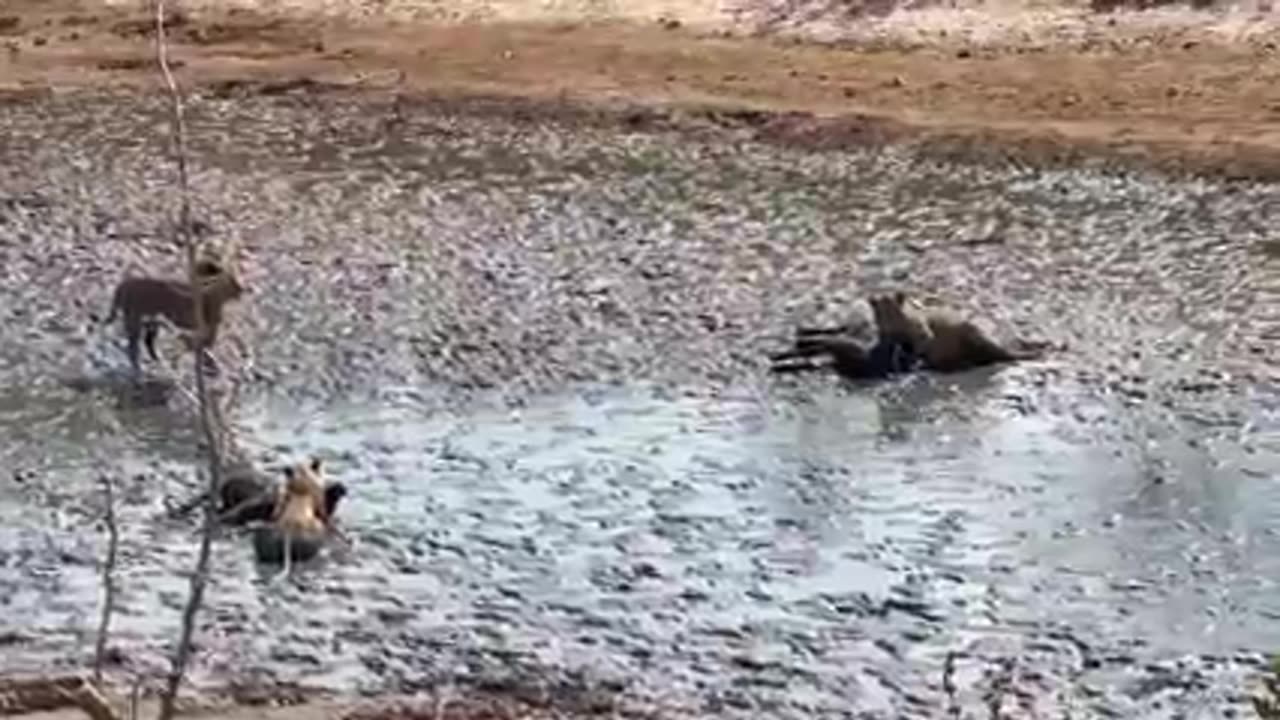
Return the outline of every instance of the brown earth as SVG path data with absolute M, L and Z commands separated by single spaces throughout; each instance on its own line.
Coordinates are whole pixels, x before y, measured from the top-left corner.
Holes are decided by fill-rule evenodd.
M 273 687 L 255 688 L 247 694 L 233 691 L 219 701 L 205 696 L 196 700 L 180 699 L 176 706 L 176 715 L 193 720 L 598 720 L 680 720 L 691 715 L 674 707 L 657 710 L 631 708 L 611 697 L 600 696 L 592 700 L 559 697 L 546 689 L 534 694 L 514 688 L 488 690 L 447 686 L 413 695 L 384 696 L 367 700 L 337 699 L 299 688 Z M 28 720 L 86 720 L 147 718 L 159 716 L 159 699 L 141 696 L 134 705 L 124 694 L 109 687 L 105 693 L 90 692 L 97 700 L 87 704 L 67 699 L 62 703 L 44 696 L 43 703 L 25 704 L 9 693 L 0 694 L 0 715 L 19 715 Z M 53 682 L 60 680 L 80 686 L 80 681 L 72 676 L 58 676 Z M 18 682 L 41 683 L 41 678 L 25 677 Z M 13 678 L 0 679 L 7 690 Z
M 183 718 L 206 720 L 584 720 L 598 716 L 594 714 L 534 706 L 514 700 L 465 694 L 440 700 L 429 697 L 422 699 L 381 699 L 361 703 L 320 700 L 282 705 L 191 705 L 179 709 L 178 715 Z M 85 720 L 87 715 L 77 708 L 68 708 L 23 714 L 25 720 Z M 157 717 L 158 702 L 146 701 L 139 704 L 138 717 Z
M 927 43 L 860 41 L 839 46 L 694 28 L 674 22 L 445 22 L 373 16 L 280 16 L 241 8 L 221 9 L 207 5 L 172 18 L 171 49 L 181 82 L 224 91 L 279 92 L 298 87 L 355 90 L 448 102 L 485 97 L 487 111 L 549 112 L 610 121 L 732 125 L 766 138 L 825 145 L 901 140 L 959 158 L 1002 156 L 1047 163 L 1081 158 L 1241 177 L 1280 179 L 1280 32 L 1251 33 L 1245 40 L 1191 30 L 1136 33 L 1101 17 L 1085 40 L 1031 39 L 979 46 L 941 36 Z M 0 87 L 9 97 L 70 88 L 120 85 L 159 88 L 153 57 L 153 17 L 135 4 L 109 6 L 89 0 L 9 0 L 0 11 Z

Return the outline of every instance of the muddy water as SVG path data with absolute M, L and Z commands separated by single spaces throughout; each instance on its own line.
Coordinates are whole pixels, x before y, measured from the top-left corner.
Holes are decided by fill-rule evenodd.
M 1274 362 L 1280 270 L 1264 249 L 1280 212 L 1275 188 L 934 165 L 898 151 L 813 155 L 763 146 L 409 109 L 404 121 L 351 100 L 288 97 L 194 102 L 197 210 L 221 239 L 238 238 L 251 293 L 235 311 L 224 355 L 244 387 L 233 417 L 244 449 L 269 468 L 314 452 L 353 490 L 340 513 L 350 543 L 283 583 L 253 565 L 247 539 L 228 532 L 215 547 L 216 578 L 201 628 L 198 685 L 286 681 L 343 692 L 422 688 L 449 681 L 504 679 L 546 687 L 604 687 L 725 717 L 934 717 L 953 706 L 984 714 L 991 699 L 1056 716 L 1216 717 L 1241 708 L 1245 678 L 1280 639 L 1278 602 L 1280 426 Z M 0 489 L 0 669 L 81 662 L 92 646 L 98 597 L 100 474 L 117 477 L 124 539 L 115 641 L 121 672 L 158 673 L 176 626 L 195 546 L 195 521 L 164 518 L 165 505 L 191 493 L 191 411 L 180 396 L 161 409 L 130 406 L 108 390 L 66 386 L 121 361 L 110 335 L 87 326 L 124 266 L 178 267 L 164 235 L 169 177 L 156 102 L 116 97 L 69 97 L 1 108 L 0 326 Z M 829 378 L 770 379 L 762 355 L 784 344 L 793 323 L 841 320 L 862 294 L 903 284 L 934 292 L 1008 334 L 1033 334 L 1068 344 L 1045 362 L 941 378 L 922 375 L 875 387 L 845 386 Z

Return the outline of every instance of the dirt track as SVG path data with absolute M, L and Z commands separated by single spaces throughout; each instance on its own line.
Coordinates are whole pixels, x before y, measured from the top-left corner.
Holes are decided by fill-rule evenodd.
M 284 89 L 278 82 L 298 79 L 447 100 L 477 96 L 526 99 L 517 106 L 561 112 L 570 107 L 628 107 L 604 118 L 749 126 L 760 136 L 826 146 L 893 139 L 920 143 L 945 155 L 966 157 L 1008 153 L 1032 162 L 1055 162 L 1085 154 L 1143 166 L 1201 171 L 1235 177 L 1280 177 L 1280 63 L 1276 32 L 1268 20 L 1236 35 L 1188 26 L 1150 30 L 1131 21 L 1090 20 L 1068 39 L 1022 35 L 979 45 L 958 32 L 933 36 L 924 44 L 891 37 L 836 46 L 736 35 L 671 22 L 444 22 L 295 15 L 287 20 L 245 10 L 210 10 L 203 6 L 175 19 L 173 49 L 182 81 L 229 87 L 227 81 L 276 83 L 258 90 Z M 24 94 L 41 89 L 110 84 L 156 86 L 149 14 L 82 0 L 15 0 L 0 19 L 0 86 Z M 637 114 L 636 105 L 655 112 Z

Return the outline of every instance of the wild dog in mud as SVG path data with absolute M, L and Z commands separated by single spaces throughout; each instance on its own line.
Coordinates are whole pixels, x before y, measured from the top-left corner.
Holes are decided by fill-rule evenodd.
M 270 523 L 256 528 L 253 539 L 255 555 L 259 563 L 267 564 L 283 564 L 286 574 L 292 562 L 304 562 L 313 558 L 319 553 L 329 530 L 331 518 L 326 508 L 322 461 L 318 458 L 313 458 L 307 462 L 285 468 L 285 484 L 277 497 Z
M 135 376 L 140 373 L 139 345 L 144 343 L 152 361 L 159 361 L 155 345 L 161 318 L 165 318 L 181 329 L 194 332 L 196 328 L 194 290 L 189 282 L 145 276 L 129 276 L 120 281 L 113 294 L 109 314 L 102 323 L 111 324 L 118 314 L 122 315 L 128 355 Z M 203 337 L 194 340 L 200 350 L 201 363 L 207 368 L 213 367 L 213 359 L 209 352 L 216 340 L 226 304 L 242 296 L 244 288 L 236 272 L 226 270 L 220 262 L 204 259 L 197 264 L 197 282 L 201 284 L 201 305 L 205 325 Z
M 225 468 L 223 479 L 218 491 L 218 513 L 219 521 L 229 525 L 240 526 L 256 522 L 271 522 L 275 513 L 280 492 L 271 478 L 258 470 L 246 461 L 234 461 Z M 326 484 L 323 489 L 322 507 L 325 518 L 333 518 L 339 504 L 348 492 L 344 483 L 334 481 Z M 195 509 L 207 498 L 208 492 L 203 492 L 171 511 L 171 517 L 182 517 Z
M 243 525 L 253 522 L 270 522 L 275 514 L 278 501 L 277 494 L 270 480 L 249 467 L 231 472 L 223 481 L 219 491 L 220 520 L 231 525 Z M 346 486 L 339 481 L 324 485 L 321 496 L 320 512 L 325 519 L 334 517 L 338 505 L 348 492 Z
M 1012 350 L 998 343 L 972 322 L 940 309 L 928 310 L 904 292 L 898 291 L 891 294 L 873 295 L 869 300 L 877 333 L 882 340 L 907 342 L 918 354 L 927 368 L 940 372 L 952 372 L 990 365 L 1038 358 L 1043 356 L 1047 343 L 1029 343 L 1026 349 Z

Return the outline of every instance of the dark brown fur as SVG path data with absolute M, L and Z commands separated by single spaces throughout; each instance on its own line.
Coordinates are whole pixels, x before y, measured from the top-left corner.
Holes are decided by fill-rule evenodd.
M 112 323 L 118 314 L 122 315 L 129 360 L 136 374 L 140 368 L 139 345 L 144 343 L 153 362 L 159 360 L 155 345 L 159 327 L 159 318 L 164 317 L 180 328 L 194 333 L 196 327 L 195 302 L 191 284 L 183 281 L 142 276 L 126 277 L 116 287 L 105 323 Z M 204 360 L 208 361 L 208 351 L 216 341 L 225 304 L 243 295 L 243 287 L 234 273 L 219 272 L 220 268 L 205 260 L 198 268 L 198 276 L 202 284 L 201 303 L 203 308 L 204 334 L 195 340 Z
M 870 347 L 853 337 L 822 333 L 803 335 L 797 338 L 791 349 L 771 356 L 773 373 L 794 373 L 829 367 L 842 377 L 852 380 L 884 379 L 896 374 L 911 372 L 918 360 L 909 343 L 897 339 L 883 338 Z

